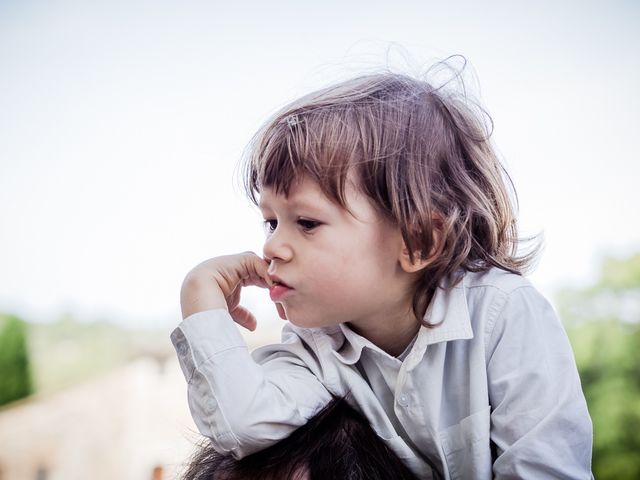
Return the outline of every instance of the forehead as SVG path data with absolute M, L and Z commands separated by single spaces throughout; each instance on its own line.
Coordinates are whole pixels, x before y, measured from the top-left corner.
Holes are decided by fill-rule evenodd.
M 336 203 L 329 198 L 322 190 L 319 184 L 315 181 L 307 177 L 303 177 L 293 182 L 287 194 L 280 192 L 274 187 L 264 187 L 260 193 L 260 197 L 259 204 L 260 208 L 267 208 L 279 203 L 285 203 L 290 206 L 295 207 L 315 207 L 330 204 L 339 207 Z

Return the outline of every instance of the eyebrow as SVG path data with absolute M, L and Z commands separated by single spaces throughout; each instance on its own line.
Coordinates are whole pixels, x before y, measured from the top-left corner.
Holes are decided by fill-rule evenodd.
M 309 209 L 315 211 L 325 211 L 326 207 L 318 205 L 318 202 L 310 199 L 287 199 L 287 207 L 292 208 L 296 208 Z M 261 196 L 258 206 L 261 209 L 272 208 L 268 202 L 264 202 Z

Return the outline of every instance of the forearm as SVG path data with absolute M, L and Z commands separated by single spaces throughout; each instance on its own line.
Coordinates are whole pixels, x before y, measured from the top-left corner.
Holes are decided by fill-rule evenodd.
M 198 313 L 187 318 L 171 335 L 183 372 L 188 383 L 189 404 L 194 421 L 202 434 L 212 439 L 218 449 L 229 452 L 239 458 L 270 445 L 287 436 L 309 418 L 332 398 L 305 363 L 302 345 L 282 345 L 282 354 L 275 355 L 272 360 L 259 364 L 254 361 L 228 313 L 223 310 L 215 310 Z

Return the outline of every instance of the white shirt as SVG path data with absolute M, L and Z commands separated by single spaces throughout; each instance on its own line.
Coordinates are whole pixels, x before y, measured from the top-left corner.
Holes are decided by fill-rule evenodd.
M 211 438 L 217 449 L 241 457 L 268 446 L 289 435 L 329 401 L 332 395 L 345 396 L 365 414 L 380 437 L 422 478 L 474 478 L 591 479 L 592 426 L 568 338 L 550 304 L 522 277 L 494 269 L 484 273 L 467 273 L 462 281 L 450 290 L 438 289 L 425 315 L 427 322 L 441 324 L 434 328 L 422 327 L 404 361 L 389 355 L 344 325 L 325 328 L 299 328 L 288 324 L 283 330 L 281 344 L 262 347 L 250 354 L 232 319 L 224 309 L 201 312 L 186 318 L 171 335 L 188 385 L 189 402 L 194 421 L 203 435 Z

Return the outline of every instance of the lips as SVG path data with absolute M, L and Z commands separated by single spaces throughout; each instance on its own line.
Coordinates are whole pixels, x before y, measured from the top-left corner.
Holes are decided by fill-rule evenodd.
M 277 302 L 281 300 L 287 293 L 293 290 L 292 288 L 283 283 L 278 282 L 269 288 L 270 297 L 273 302 Z

